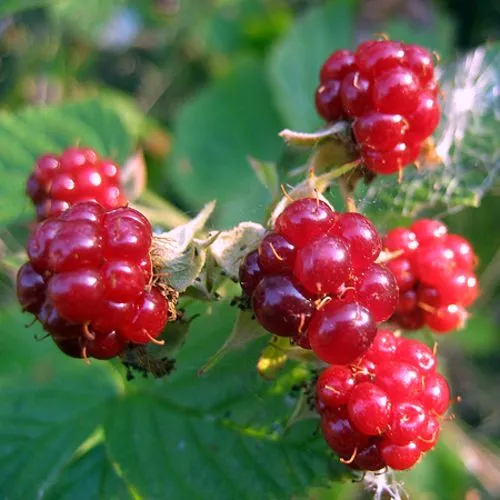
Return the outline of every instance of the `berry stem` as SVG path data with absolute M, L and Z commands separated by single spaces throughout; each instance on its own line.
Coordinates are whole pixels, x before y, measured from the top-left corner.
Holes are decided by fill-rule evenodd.
M 334 138 L 339 135 L 344 135 L 349 131 L 350 125 L 348 122 L 343 121 L 339 121 L 317 132 L 311 133 L 300 132 L 287 129 L 282 130 L 278 135 L 289 144 L 297 146 L 309 146 L 309 147 L 317 145 L 321 141 Z

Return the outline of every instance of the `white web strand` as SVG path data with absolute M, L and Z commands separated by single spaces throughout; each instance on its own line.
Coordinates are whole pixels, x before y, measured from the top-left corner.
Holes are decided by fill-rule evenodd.
M 409 496 L 404 489 L 402 483 L 398 482 L 393 471 L 390 469 L 383 473 L 377 472 L 366 472 L 363 479 L 363 483 L 366 489 L 373 494 L 373 500 L 381 500 L 389 498 L 392 500 L 405 500 L 409 498 Z

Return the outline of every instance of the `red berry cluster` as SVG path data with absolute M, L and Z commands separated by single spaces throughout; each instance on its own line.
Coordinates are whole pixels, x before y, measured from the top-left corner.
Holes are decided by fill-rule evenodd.
M 69 147 L 60 156 L 54 155 L 44 155 L 38 159 L 33 172 L 27 181 L 26 190 L 28 195 L 36 206 L 37 220 L 41 221 L 53 216 L 58 216 L 65 210 L 76 203 L 86 201 L 96 201 L 107 209 L 117 208 L 126 204 L 126 199 L 120 188 L 120 172 L 118 168 L 112 161 L 100 158 L 95 151 L 89 148 L 81 148 Z
M 421 219 L 414 222 L 409 229 L 400 227 L 392 230 L 385 236 L 384 247 L 391 252 L 401 251 L 402 255 L 387 264 L 395 276 L 400 292 L 399 303 L 392 320 L 404 329 L 413 330 L 418 329 L 426 325 L 436 333 L 447 333 L 463 326 L 467 316 L 466 308 L 475 301 L 479 293 L 477 277 L 473 270 L 477 258 L 469 242 L 456 234 L 449 234 L 446 225 L 437 220 Z
M 128 342 L 145 344 L 159 336 L 166 324 L 168 313 L 168 303 L 158 288 L 151 286 L 152 264 L 149 254 L 152 238 L 152 229 L 148 220 L 138 211 L 128 208 L 106 209 L 94 202 L 85 202 L 74 205 L 58 217 L 49 219 L 39 224 L 29 239 L 27 249 L 29 261 L 20 268 L 17 278 L 17 296 L 24 310 L 33 314 L 63 352 L 74 357 L 91 357 L 108 360 L 122 352 Z
M 258 249 L 248 254 L 240 266 L 240 283 L 245 294 L 252 299 L 252 307 L 257 319 L 264 328 L 275 335 L 289 337 L 303 348 L 312 348 L 318 357 L 326 362 L 342 364 L 352 362 L 367 350 L 376 334 L 377 324 L 389 318 L 393 313 L 397 304 L 398 292 L 395 279 L 387 268 L 375 262 L 381 250 L 381 239 L 374 225 L 365 217 L 357 213 L 336 213 L 325 202 L 312 198 L 304 198 L 293 202 L 284 209 L 275 222 L 274 231 L 266 235 Z
M 423 454 L 435 446 L 440 430 L 440 417 L 449 409 L 450 391 L 446 380 L 436 370 L 436 358 L 432 351 L 425 345 L 415 340 L 395 337 L 389 330 L 380 330 L 366 355 L 349 366 L 332 365 L 325 369 L 318 378 L 316 387 L 318 411 L 321 415 L 321 426 L 324 437 L 328 444 L 350 468 L 372 471 L 380 470 L 387 466 L 397 470 L 407 470 L 417 463 Z
M 333 53 L 322 66 L 320 74 L 320 83 L 315 95 L 316 110 L 327 121 L 353 119 L 353 131 L 364 163 L 369 170 L 381 174 L 391 174 L 416 161 L 420 153 L 421 145 L 435 130 L 440 120 L 440 109 L 437 97 L 438 87 L 434 75 L 434 67 L 431 54 L 422 47 L 395 41 L 384 40 L 362 42 L 354 53 L 348 50 L 340 50 Z

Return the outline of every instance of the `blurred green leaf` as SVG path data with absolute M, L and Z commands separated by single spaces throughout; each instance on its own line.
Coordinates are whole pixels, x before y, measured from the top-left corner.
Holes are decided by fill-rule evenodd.
M 130 499 L 134 497 L 129 493 L 124 481 L 118 475 L 114 469 L 103 444 L 99 444 L 75 459 L 64 470 L 55 487 L 50 490 L 46 498 L 49 500 L 79 500 L 98 499 L 113 500 Z
M 108 412 L 110 401 L 117 396 L 117 387 L 109 372 L 96 364 L 90 368 L 81 362 L 64 369 L 49 365 L 31 375 L 14 378 L 8 376 L 0 379 L 2 397 L 0 401 L 0 490 L 11 499 L 41 498 L 56 481 L 63 467 L 69 463 L 75 451 L 94 431 L 103 421 Z
M 312 8 L 300 19 L 295 24 L 289 32 L 270 52 L 267 64 L 268 73 L 277 105 L 288 127 L 299 131 L 313 131 L 322 124 L 314 108 L 314 92 L 318 84 L 320 67 L 329 54 L 338 49 L 355 47 L 356 3 L 349 0 L 341 0 Z M 413 26 L 406 22 L 393 20 L 380 27 L 382 31 L 392 38 L 421 44 L 433 50 L 438 50 L 443 56 L 451 53 L 453 25 L 442 12 L 435 12 L 435 22 L 429 27 Z
M 105 101 L 97 99 L 75 102 L 59 106 L 27 108 L 17 113 L 0 113 L 0 120 L 0 176 L 2 180 L 0 187 L 0 222 L 5 222 L 19 216 L 20 212 L 28 209 L 28 203 L 24 194 L 26 180 L 35 163 L 37 157 L 48 152 L 60 152 L 68 146 L 78 144 L 95 148 L 99 154 L 110 157 L 122 164 L 131 152 L 133 144 L 131 136 L 119 117 Z
M 218 222 L 225 227 L 244 220 L 259 220 L 270 197 L 255 175 L 247 160 L 248 155 L 252 155 L 264 161 L 276 161 L 284 148 L 278 134 L 281 126 L 270 96 L 259 61 L 249 61 L 233 72 L 198 94 L 182 108 L 177 121 L 174 142 L 174 151 L 168 178 L 178 192 L 194 209 L 198 209 L 206 202 L 214 198 L 218 200 Z
M 21 12 L 25 10 L 31 9 L 51 4 L 61 0 L 2 0 L 0 7 L 0 18 L 4 16 Z

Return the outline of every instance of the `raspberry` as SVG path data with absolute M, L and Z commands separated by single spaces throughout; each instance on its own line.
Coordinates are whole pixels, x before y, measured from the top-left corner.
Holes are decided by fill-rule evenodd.
M 399 172 L 407 165 L 414 163 L 419 157 L 423 142 L 427 140 L 438 126 L 441 113 L 437 97 L 439 88 L 435 78 L 432 55 L 420 46 L 387 40 L 371 40 L 360 44 L 355 53 L 345 50 L 334 51 L 322 66 L 320 73 L 320 83 L 315 95 L 315 103 L 318 114 L 327 121 L 352 120 L 353 132 L 362 159 L 366 167 L 375 173 L 388 174 Z
M 250 299 L 256 318 L 264 328 L 275 335 L 290 337 L 293 344 L 312 349 L 319 358 L 330 363 L 347 363 L 353 361 L 368 349 L 376 333 L 376 324 L 389 318 L 394 312 L 398 299 L 397 284 L 391 272 L 385 267 L 374 263 L 381 251 L 381 239 L 374 225 L 365 217 L 356 213 L 335 213 L 325 202 L 312 198 L 304 198 L 293 202 L 286 207 L 276 220 L 273 231 L 264 236 L 258 249 L 248 254 L 242 261 L 239 272 L 240 284 L 245 295 Z
M 321 415 L 321 429 L 328 444 L 348 466 L 354 469 L 375 471 L 388 467 L 398 470 L 406 470 L 415 465 L 423 454 L 434 447 L 438 438 L 443 414 L 449 406 L 449 388 L 445 379 L 436 371 L 437 363 L 434 353 L 426 346 L 415 340 L 397 338 L 388 330 L 380 330 L 367 353 L 353 363 L 346 366 L 331 365 L 320 374 L 316 383 L 317 408 Z
M 57 218 L 48 219 L 37 226 L 28 243 L 29 262 L 23 265 L 18 273 L 17 290 L 19 301 L 24 309 L 34 314 L 62 351 L 73 357 L 94 357 L 98 359 L 109 359 L 121 353 L 129 342 L 144 344 L 158 337 L 167 323 L 168 309 L 167 301 L 155 286 L 150 287 L 151 261 L 149 254 L 152 238 L 152 229 L 146 217 L 131 208 L 119 208 L 107 210 L 97 203 L 90 201 L 73 205 Z M 86 164 L 90 154 L 78 154 L 71 150 L 61 158 L 61 164 L 70 163 Z
M 42 221 L 50 217 L 57 216 L 76 203 L 84 201 L 96 201 L 106 209 L 110 209 L 125 205 L 126 200 L 120 186 L 119 169 L 109 160 L 99 158 L 96 152 L 89 148 L 81 148 L 69 147 L 60 156 L 54 155 L 44 155 L 37 160 L 34 170 L 27 182 L 26 192 L 36 206 L 37 220 Z
M 399 302 L 392 320 L 404 329 L 413 330 L 418 329 L 426 325 L 436 333 L 444 334 L 462 327 L 465 323 L 468 315 L 465 309 L 473 304 L 479 295 L 478 279 L 472 270 L 477 259 L 469 242 L 460 236 L 448 233 L 448 227 L 439 220 L 421 219 L 414 222 L 410 229 L 398 228 L 391 230 L 384 239 L 384 247 L 391 252 L 401 252 L 401 256 L 389 261 L 386 266 L 393 272 L 400 290 Z

